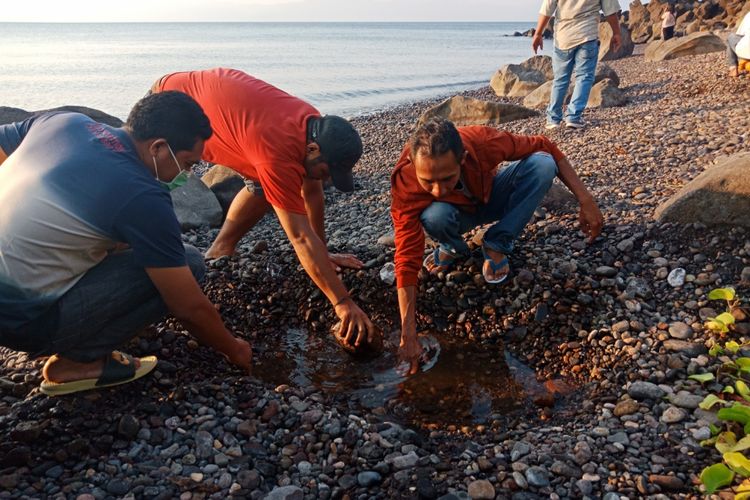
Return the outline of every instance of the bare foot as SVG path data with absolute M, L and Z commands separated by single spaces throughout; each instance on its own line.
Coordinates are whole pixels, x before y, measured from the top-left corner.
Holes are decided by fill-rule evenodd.
M 450 262 L 449 264 L 439 265 L 435 262 L 434 257 L 434 252 L 427 257 L 424 262 L 424 266 L 430 274 L 436 274 L 442 271 L 445 271 L 449 269 L 455 259 L 455 256 L 443 252 L 439 250 L 438 253 L 438 259 L 443 263 Z
M 485 261 L 483 265 L 483 273 L 486 278 L 491 281 L 495 281 L 499 280 L 505 276 L 510 272 L 510 268 L 509 264 L 495 271 L 493 271 L 488 261 Z M 491 258 L 494 263 L 498 264 L 507 256 L 501 252 L 498 252 L 485 247 L 486 254 Z
M 60 383 L 86 379 L 97 378 L 101 375 L 104 363 L 104 359 L 88 363 L 79 363 L 53 354 L 46 362 L 42 371 L 44 379 L 49 382 Z M 137 369 L 140 367 L 140 362 L 137 358 L 133 358 Z
M 205 256 L 206 259 L 217 259 L 224 256 L 231 256 L 235 254 L 235 246 L 226 245 L 221 243 L 217 240 L 212 244 L 210 248 L 206 251 Z

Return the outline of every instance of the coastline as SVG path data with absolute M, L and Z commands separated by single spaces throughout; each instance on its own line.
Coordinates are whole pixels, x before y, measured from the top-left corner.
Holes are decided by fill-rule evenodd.
M 446 325 L 444 334 L 485 344 L 501 344 L 536 371 L 539 380 L 561 379 L 578 388 L 551 407 L 529 406 L 481 424 L 411 429 L 387 416 L 392 408 L 367 408 L 362 401 L 315 387 L 299 387 L 240 376 L 214 354 L 191 343 L 174 320 L 166 320 L 126 349 L 134 354 L 158 353 L 161 361 L 154 376 L 118 389 L 51 400 L 37 393 L 41 363 L 1 348 L 0 434 L 11 437 L 0 442 L 0 498 L 62 494 L 80 499 L 124 496 L 128 491 L 151 498 L 261 497 L 276 487 L 296 487 L 311 498 L 437 496 L 465 491 L 477 481 L 488 481 L 498 495 L 521 498 L 582 496 L 612 498 L 665 494 L 682 498 L 700 498 L 694 482 L 701 469 L 714 462 L 713 449 L 700 447 L 698 438 L 710 422 L 710 415 L 695 407 L 706 391 L 686 375 L 710 364 L 702 346 L 700 309 L 706 305 L 705 291 L 719 285 L 737 285 L 750 251 L 748 233 L 736 227 L 723 230 L 652 222 L 653 209 L 723 155 L 750 150 L 750 119 L 736 98 L 747 94 L 747 79 L 727 80 L 722 53 L 656 63 L 634 56 L 608 63 L 617 71 L 630 102 L 624 107 L 586 111 L 587 129 L 577 132 L 559 130 L 546 134 L 560 146 L 600 204 L 607 222 L 602 238 L 590 247 L 582 243 L 575 208 L 546 211 L 528 225 L 511 260 L 517 276 L 506 287 L 490 288 L 470 282 L 456 286 L 436 278 L 423 282 L 420 297 L 421 324 Z M 351 196 L 328 191 L 326 221 L 330 248 L 358 254 L 369 267 L 360 273 L 344 272 L 344 280 L 383 328 L 396 328 L 395 290 L 380 283 L 377 273 L 394 251 L 375 242 L 390 230 L 389 173 L 419 115 L 442 96 L 352 118 L 365 143 L 364 157 L 356 171 L 358 188 Z M 211 263 L 205 288 L 232 328 L 254 342 L 258 357 L 274 358 L 262 345 L 284 325 L 324 335 L 332 321 L 331 310 L 301 270 L 276 221 L 269 216 L 244 239 L 238 256 Z M 503 124 L 509 132 L 544 134 L 544 116 Z M 650 382 L 667 396 L 641 400 L 628 395 L 628 382 Z M 681 289 L 668 286 L 662 269 L 680 265 L 693 277 Z M 685 344 L 668 344 L 670 324 L 685 323 L 695 335 Z M 205 250 L 217 230 L 187 232 L 184 240 Z M 504 102 L 487 87 L 464 91 L 462 95 Z M 649 290 L 646 298 L 627 298 L 623 293 L 632 281 Z M 464 307 L 460 300 L 471 289 L 480 305 Z M 381 480 L 368 487 L 359 475 L 376 471 Z M 458 270 L 475 276 L 477 263 L 469 261 Z M 280 270 L 277 277 L 266 271 L 271 264 Z M 740 284 L 738 294 L 747 296 L 749 287 Z M 270 250 L 256 249 L 263 240 Z

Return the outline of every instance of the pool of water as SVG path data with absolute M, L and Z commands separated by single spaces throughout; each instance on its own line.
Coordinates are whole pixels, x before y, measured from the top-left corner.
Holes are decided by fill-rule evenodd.
M 436 334 L 427 335 L 433 354 L 424 369 L 408 377 L 397 356 L 399 332 L 386 333 L 383 354 L 370 360 L 356 359 L 342 350 L 330 335 L 314 333 L 301 329 L 290 329 L 275 338 L 267 338 L 255 345 L 254 375 L 265 382 L 315 388 L 333 394 L 346 395 L 351 401 L 385 416 L 416 425 L 444 425 L 483 424 L 502 415 L 506 415 L 533 404 L 547 406 L 554 404 L 556 388 L 537 382 L 535 372 L 510 355 L 500 346 L 479 344 Z

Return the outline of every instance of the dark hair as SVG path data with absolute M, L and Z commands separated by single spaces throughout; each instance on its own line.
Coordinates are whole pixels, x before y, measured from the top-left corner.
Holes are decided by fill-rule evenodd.
M 312 139 L 320 148 L 320 152 L 324 160 L 332 167 L 340 167 L 351 170 L 363 154 L 363 145 L 359 134 L 349 121 L 336 115 L 327 115 L 316 120 L 312 124 Z
M 148 95 L 137 102 L 131 110 L 125 125 L 131 130 L 133 138 L 138 141 L 144 141 L 149 139 L 164 138 L 175 152 L 193 149 L 197 140 L 206 140 L 211 137 L 212 133 L 210 122 L 200 106 L 194 99 L 184 93 L 176 91 L 165 91 Z
M 454 153 L 456 160 L 460 161 L 463 155 L 464 150 L 461 138 L 454 124 L 445 118 L 435 117 L 419 126 L 412 135 L 409 141 L 411 158 L 413 159 L 418 155 L 426 155 L 429 157 L 438 157 L 450 151 Z

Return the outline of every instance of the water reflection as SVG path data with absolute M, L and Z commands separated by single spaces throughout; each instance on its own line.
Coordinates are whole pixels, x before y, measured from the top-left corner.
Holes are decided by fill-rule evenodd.
M 496 416 L 511 413 L 542 393 L 547 393 L 546 389 L 536 381 L 534 372 L 513 358 L 498 346 L 479 344 L 436 335 L 440 348 L 431 368 L 411 376 L 404 376 L 397 357 L 398 332 L 389 333 L 384 339 L 384 355 L 372 360 L 355 360 L 338 346 L 333 338 L 322 334 L 313 334 L 301 329 L 291 329 L 278 338 L 268 338 L 256 344 L 254 374 L 262 380 L 275 384 L 289 384 L 301 387 L 313 386 L 330 393 L 347 395 L 349 399 L 369 409 L 383 408 L 386 415 L 415 424 L 482 424 Z

